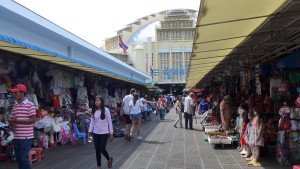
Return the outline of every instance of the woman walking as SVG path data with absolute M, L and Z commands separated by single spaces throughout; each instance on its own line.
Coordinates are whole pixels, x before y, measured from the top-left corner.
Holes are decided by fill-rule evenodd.
M 182 97 L 183 96 L 179 95 L 176 97 L 176 102 L 174 106 L 176 111 L 176 114 L 178 114 L 178 118 L 177 119 L 173 125 L 176 129 L 177 128 L 177 124 L 179 120 L 180 125 L 180 128 L 183 128 L 182 119 L 182 114 L 183 112 L 181 111 L 182 107 L 182 102 L 181 104 Z
M 136 124 L 137 122 L 137 138 L 138 140 L 142 140 L 142 137 L 140 136 L 141 128 L 141 123 L 142 113 L 141 113 L 143 108 L 143 104 L 141 100 L 139 98 L 139 94 L 137 93 L 135 93 L 132 101 L 130 101 L 129 105 L 130 113 L 130 117 L 132 121 L 132 126 L 131 128 L 129 140 L 132 138 L 132 134 Z
M 108 169 L 112 167 L 113 159 L 114 158 L 110 157 L 106 149 L 106 145 L 108 137 L 111 142 L 113 139 L 113 129 L 111 117 L 111 114 L 108 108 L 104 107 L 104 99 L 99 96 L 95 96 L 95 101 L 94 108 L 92 112 L 92 116 L 89 128 L 88 139 L 91 132 L 93 134 L 94 144 L 96 152 L 96 157 L 98 169 L 101 169 L 101 153 L 104 155 L 107 160 Z

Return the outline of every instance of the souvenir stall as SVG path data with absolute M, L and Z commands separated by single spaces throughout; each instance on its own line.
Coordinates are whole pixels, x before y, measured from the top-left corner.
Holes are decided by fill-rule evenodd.
M 27 58 L 24 56 L 3 51 L 0 51 L 0 118 L 4 125 L 6 125 L 8 118 L 11 113 L 12 108 L 15 103 L 13 96 L 10 90 L 14 85 L 23 83 L 27 88 L 26 98 L 35 104 L 37 116 L 34 126 L 34 136 L 33 146 L 37 146 L 45 148 L 50 148 L 65 140 L 64 143 L 73 139 L 68 139 L 64 140 L 65 136 L 69 135 L 73 137 L 73 128 L 72 124 L 76 124 L 81 132 L 86 133 L 88 130 L 92 108 L 94 104 L 93 100 L 95 96 L 100 95 L 104 98 L 106 106 L 111 110 L 114 124 L 119 124 L 119 111 L 121 104 L 121 99 L 127 94 L 128 89 L 122 89 L 122 83 L 115 83 L 116 81 L 109 82 L 108 78 L 101 78 L 92 74 L 83 73 L 77 70 L 56 65 L 43 61 Z M 8 144 L 0 144 L 0 154 L 7 149 Z M 0 139 L 3 142 L 3 133 Z
M 276 151 L 278 162 L 279 160 L 280 165 L 290 165 L 290 163 L 300 163 L 300 148 L 299 144 L 300 136 L 300 101 L 300 68 L 299 51 L 291 55 L 275 61 L 272 66 L 273 66 L 274 75 L 270 80 L 270 95 L 274 103 L 274 112 L 277 112 L 280 117 L 277 123 L 278 130 L 277 137 Z

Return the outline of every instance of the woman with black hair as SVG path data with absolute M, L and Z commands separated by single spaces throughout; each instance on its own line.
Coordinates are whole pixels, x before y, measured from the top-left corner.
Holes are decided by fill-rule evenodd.
M 92 116 L 89 128 L 88 139 L 91 132 L 93 135 L 94 143 L 96 152 L 96 156 L 98 169 L 102 168 L 101 167 L 101 153 L 104 155 L 107 160 L 108 169 L 112 167 L 113 158 L 109 156 L 108 152 L 106 150 L 106 145 L 108 137 L 111 142 L 113 139 L 113 129 L 111 117 L 111 114 L 108 108 L 104 107 L 104 100 L 100 96 L 96 96 L 95 98 L 95 102 L 94 107 L 92 112 Z

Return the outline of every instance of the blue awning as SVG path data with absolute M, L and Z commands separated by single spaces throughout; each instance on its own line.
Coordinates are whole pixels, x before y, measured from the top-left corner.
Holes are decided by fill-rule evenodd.
M 84 62 L 84 61 L 69 57 L 56 52 L 51 51 L 47 49 L 22 41 L 2 34 L 0 34 L 0 49 L 13 52 L 22 54 L 31 57 L 38 59 L 43 60 L 73 68 L 98 74 L 116 79 L 132 83 L 143 85 L 148 88 L 156 88 L 156 87 L 142 81 L 137 80 L 130 77 L 128 77 L 106 69 L 104 69 L 98 66 Z M 35 55 L 32 54 L 34 53 Z

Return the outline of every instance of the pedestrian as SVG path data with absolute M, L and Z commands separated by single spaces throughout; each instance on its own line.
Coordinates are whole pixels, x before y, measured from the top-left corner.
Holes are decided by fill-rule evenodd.
M 181 101 L 182 97 L 183 96 L 179 95 L 176 97 L 176 101 L 177 100 L 174 106 L 175 108 L 176 114 L 178 114 L 178 117 L 173 125 L 176 129 L 177 128 L 177 124 L 179 121 L 180 125 L 180 128 L 183 128 L 182 119 L 182 114 L 183 112 L 181 110 L 182 105 Z
M 207 110 L 208 112 L 209 106 L 209 105 L 206 99 L 204 98 L 206 97 L 202 97 L 201 100 L 199 107 L 199 114 L 202 114 L 206 112 Z
M 220 112 L 222 124 L 222 129 L 226 131 L 230 129 L 231 124 L 231 120 L 232 116 L 230 105 L 230 96 L 226 95 L 227 96 L 224 96 L 223 100 L 220 104 Z
M 157 106 L 160 117 L 161 122 L 163 119 L 164 121 L 165 112 L 166 100 L 163 96 L 162 94 L 160 98 L 159 98 L 157 102 Z
M 129 140 L 131 139 L 132 135 L 134 129 L 136 124 L 137 124 L 137 138 L 138 140 L 142 140 L 142 137 L 140 136 L 141 130 L 141 122 L 142 114 L 143 104 L 141 100 L 139 98 L 139 94 L 137 93 L 135 93 L 132 101 L 130 101 L 129 105 L 130 113 L 130 117 L 132 121 L 132 127 L 131 127 Z
M 193 130 L 193 116 L 195 113 L 195 108 L 196 102 L 195 104 L 193 97 L 194 99 L 195 94 L 192 92 L 185 98 L 184 105 L 184 112 L 185 124 L 185 128 L 188 129 L 188 125 L 190 129 Z
M 242 102 L 239 108 L 241 112 L 241 114 L 243 121 L 242 119 L 241 124 L 242 122 L 241 127 L 240 141 L 241 149 L 240 147 L 241 153 L 241 154 L 246 155 L 243 157 L 248 157 L 246 148 L 247 146 L 246 142 L 245 141 L 244 136 L 246 131 L 247 125 L 249 121 L 248 116 L 248 106 L 247 104 L 243 102 L 243 104 Z
M 146 119 L 150 121 L 151 121 L 151 115 L 153 111 L 153 110 L 150 100 L 149 96 L 147 96 L 145 97 L 146 103 L 146 107 L 144 102 L 144 108 L 146 108 Z
M 245 144 L 246 149 L 246 153 L 244 157 L 246 157 L 246 160 L 251 161 L 255 158 L 252 156 L 252 152 L 251 150 L 253 149 L 252 145 L 249 144 L 249 138 L 251 129 L 251 125 L 253 124 L 251 124 L 254 117 L 254 115 L 252 111 L 251 110 L 248 114 L 248 121 L 245 132 L 244 137 L 244 138 L 246 145 Z
M 114 140 L 113 139 L 113 127 L 111 118 L 111 114 L 108 108 L 105 107 L 103 98 L 99 96 L 95 96 L 95 102 L 94 107 L 92 111 L 92 116 L 89 128 L 88 138 L 90 137 L 90 133 L 94 134 L 93 135 L 94 144 L 96 152 L 96 158 L 98 169 L 102 168 L 101 167 L 101 154 L 103 154 L 107 160 L 107 164 L 108 168 L 112 168 L 113 159 L 114 158 L 110 157 L 106 149 L 107 139 L 109 138 L 110 141 Z
M 147 98 L 147 95 L 144 96 L 146 97 L 140 97 L 140 101 L 142 102 L 143 106 L 142 111 L 141 109 L 142 113 L 142 121 L 145 121 L 147 118 L 147 111 L 148 107 L 147 106 L 148 102 L 146 98 Z
M 133 138 L 129 138 L 132 122 L 132 120 L 130 118 L 130 111 L 129 106 L 130 100 L 131 102 L 133 98 L 133 94 L 137 91 L 135 90 L 137 89 L 133 88 L 130 90 L 130 94 L 126 95 L 123 99 L 121 109 L 121 114 L 125 119 L 125 138 L 126 140 L 131 139 Z
M 17 84 L 11 91 L 13 94 L 14 98 L 17 102 L 17 105 L 14 106 L 12 110 L 12 115 L 9 119 L 9 123 L 14 129 L 14 139 L 13 141 L 14 149 L 16 156 L 16 160 L 18 164 L 18 168 L 21 169 L 32 169 L 31 165 L 29 161 L 29 154 L 34 136 L 33 125 L 35 123 L 36 117 L 36 112 L 35 105 L 31 102 L 25 97 L 27 91 L 26 86 L 22 84 Z
M 253 112 L 255 117 L 254 118 L 251 123 L 252 126 L 251 127 L 249 138 L 249 144 L 253 147 L 252 152 L 253 156 L 253 160 L 246 164 L 256 166 L 261 166 L 261 163 L 259 163 L 260 152 L 260 148 L 262 145 L 262 147 L 264 146 L 263 131 L 263 122 L 260 116 L 260 114 L 257 107 L 252 107 L 251 109 Z

